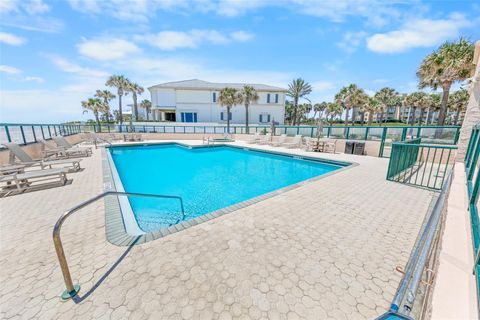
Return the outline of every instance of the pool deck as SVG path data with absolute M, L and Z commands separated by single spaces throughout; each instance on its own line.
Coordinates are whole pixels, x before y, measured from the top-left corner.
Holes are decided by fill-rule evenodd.
M 0 199 L 0 319 L 69 319 L 73 318 L 126 319 L 371 319 L 386 311 L 401 277 L 393 268 L 405 265 L 434 192 L 385 181 L 388 159 L 340 154 L 319 154 L 300 150 L 248 145 L 254 147 L 358 163 L 358 165 L 206 222 L 156 240 L 130 247 L 115 246 L 106 241 L 104 203 L 100 201 L 78 212 L 67 221 L 62 231 L 66 254 L 74 281 L 82 286 L 79 301 L 60 302 L 59 295 L 65 288 L 52 241 L 52 228 L 61 213 L 79 203 L 104 191 L 100 149 L 81 162 L 84 171 L 68 175 L 74 181 L 69 185 Z M 181 143 L 200 144 L 198 140 Z

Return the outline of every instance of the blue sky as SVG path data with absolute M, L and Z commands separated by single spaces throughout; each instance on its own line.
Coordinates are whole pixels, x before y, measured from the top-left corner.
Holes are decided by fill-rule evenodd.
M 423 57 L 444 41 L 464 36 L 473 41 L 480 39 L 480 4 L 475 1 L 456 1 L 306 0 L 196 0 L 56 0 L 0 0 L 0 122 L 23 122 L 50 123 L 91 118 L 91 114 L 83 116 L 80 101 L 92 96 L 96 89 L 103 89 L 105 81 L 110 74 L 122 74 L 145 87 L 164 82 L 196 78 L 209 81 L 262 83 L 286 87 L 293 78 L 302 77 L 313 85 L 312 102 L 330 101 L 341 86 L 356 83 L 370 94 L 384 86 L 392 86 L 402 93 L 416 90 L 415 71 Z M 149 98 L 148 90 L 141 98 Z M 130 103 L 131 97 L 127 97 L 125 102 Z

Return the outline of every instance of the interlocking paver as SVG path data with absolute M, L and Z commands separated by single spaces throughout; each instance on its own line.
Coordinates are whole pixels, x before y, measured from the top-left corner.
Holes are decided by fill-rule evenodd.
M 66 186 L 0 199 L 0 317 L 6 319 L 15 318 L 66 319 L 71 318 L 120 319 L 261 319 L 361 319 L 372 318 L 386 310 L 401 277 L 393 271 L 395 266 L 405 264 L 433 194 L 427 191 L 385 181 L 387 159 L 307 153 L 312 156 L 359 162 L 357 166 L 298 187 L 230 213 L 153 241 L 134 246 L 126 256 L 121 258 L 128 248 L 110 244 L 106 239 L 104 205 L 102 201 L 83 209 L 68 220 L 61 233 L 74 281 L 83 285 L 80 294 L 85 299 L 76 305 L 73 301 L 61 302 L 58 296 L 65 288 L 51 239 L 52 226 L 62 212 L 84 200 L 101 192 L 103 188 L 103 176 L 100 152 L 96 150 L 93 156 L 82 161 L 85 170 L 71 175 L 73 183 Z M 295 153 L 308 154 L 303 151 L 290 150 Z M 109 272 L 110 267 L 118 262 L 117 266 Z

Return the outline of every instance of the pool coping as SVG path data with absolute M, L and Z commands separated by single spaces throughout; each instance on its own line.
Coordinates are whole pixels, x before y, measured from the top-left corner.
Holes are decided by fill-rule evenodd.
M 148 143 L 144 142 L 112 145 L 114 147 L 127 147 L 149 145 L 174 144 L 182 146 L 191 149 L 195 148 L 216 147 L 227 146 L 241 149 L 245 149 L 291 157 L 320 162 L 340 166 L 341 168 L 316 177 L 310 178 L 302 181 L 241 202 L 206 214 L 156 231 L 138 235 L 132 235 L 127 232 L 120 204 L 118 197 L 113 196 L 104 198 L 105 210 L 105 221 L 106 237 L 109 242 L 118 246 L 127 246 L 145 243 L 154 240 L 170 235 L 194 226 L 211 220 L 281 194 L 300 187 L 305 184 L 314 182 L 337 173 L 347 170 L 359 165 L 358 163 L 354 162 L 339 161 L 307 156 L 303 156 L 280 151 L 274 151 L 245 146 L 241 146 L 224 143 L 209 145 L 191 145 L 174 141 Z M 105 191 L 117 191 L 114 175 L 106 148 L 102 148 L 102 163 L 104 186 Z

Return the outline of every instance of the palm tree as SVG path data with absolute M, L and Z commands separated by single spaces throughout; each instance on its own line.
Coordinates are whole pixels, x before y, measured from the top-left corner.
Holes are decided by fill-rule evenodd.
M 416 118 L 416 111 L 423 106 L 426 93 L 422 92 L 413 92 L 406 97 L 406 104 L 410 106 L 413 110 L 411 120 L 411 125 L 414 125 Z M 421 117 L 420 120 L 421 122 Z
M 370 126 L 371 126 L 373 118 L 373 115 L 377 113 L 382 107 L 382 105 L 380 101 L 375 97 L 368 97 L 365 101 L 364 109 L 368 112 L 368 121 L 367 125 Z
M 330 116 L 330 123 L 332 126 L 334 117 L 341 114 L 343 109 L 341 105 L 335 102 L 328 102 L 326 107 L 326 111 L 327 117 Z
M 136 83 L 130 82 L 128 86 L 128 92 L 129 90 L 132 94 L 133 102 L 133 109 L 132 118 L 134 114 L 134 116 L 136 121 L 138 121 L 138 112 L 137 95 L 141 95 L 144 91 L 144 88 L 140 86 L 140 85 Z
M 302 112 L 304 115 L 305 120 L 308 120 L 308 115 L 312 110 L 313 108 L 311 104 L 309 103 L 304 103 L 302 106 Z M 297 124 L 300 124 L 300 120 L 299 123 Z
M 147 122 L 149 119 L 149 114 L 151 111 L 151 109 L 152 105 L 150 101 L 146 99 L 145 99 L 140 102 L 140 107 L 145 109 L 146 111 Z
M 451 109 L 456 111 L 454 119 L 454 125 L 457 125 L 459 118 L 461 112 L 465 110 L 469 100 L 469 95 L 466 89 L 461 89 L 457 91 L 456 91 L 450 96 L 449 103 Z
M 360 89 L 356 84 L 350 84 L 349 86 L 341 88 L 339 92 L 335 96 L 335 101 L 342 106 L 342 108 L 346 110 L 345 123 L 348 126 L 349 113 L 350 109 L 360 105 L 354 103 L 358 103 L 357 97 L 364 91 Z M 355 116 L 352 110 L 352 125 L 355 121 Z
M 319 119 L 321 119 L 325 110 L 326 110 L 327 106 L 327 102 L 320 102 L 322 103 L 318 103 L 314 104 L 313 108 L 314 112 L 314 119 L 315 119 L 317 112 L 319 115 Z
M 95 97 L 103 99 L 103 102 L 106 108 L 105 115 L 107 123 L 108 122 L 110 121 L 110 109 L 109 102 L 116 97 L 113 93 L 108 90 L 96 90 Z
M 127 93 L 129 86 L 129 80 L 122 75 L 113 75 L 107 80 L 105 85 L 111 87 L 116 87 L 117 89 L 117 93 L 119 100 L 119 108 L 118 113 L 119 111 L 118 118 L 120 123 L 123 123 L 122 104 L 122 97 L 123 95 L 127 95 Z
M 106 111 L 106 107 L 104 103 L 101 99 L 97 98 L 89 98 L 88 100 L 84 101 L 81 102 L 81 104 L 84 109 L 83 113 L 85 113 L 89 111 L 89 110 L 93 112 L 98 128 L 101 128 L 100 123 L 99 114 Z
M 364 120 L 364 111 L 363 107 L 368 99 L 368 97 L 364 91 L 364 90 L 359 88 L 355 85 L 350 85 L 349 88 L 350 95 L 349 97 L 349 101 L 352 107 L 356 110 L 361 114 L 361 120 L 363 126 Z M 354 117 L 352 120 L 355 121 Z M 353 114 L 352 112 L 352 116 L 353 118 Z
M 430 95 L 423 92 L 420 92 L 419 100 L 418 104 L 419 104 L 420 111 L 419 124 L 421 127 L 425 110 L 429 108 L 430 108 L 431 104 L 432 104 L 431 97 Z M 426 125 L 428 120 L 428 119 L 426 119 L 425 122 Z
M 307 100 L 309 100 L 305 97 L 312 92 L 312 86 L 307 82 L 300 78 L 292 80 L 292 81 L 288 86 L 287 96 L 291 97 L 293 100 L 293 107 L 294 111 L 293 116 L 293 125 L 296 125 L 297 121 L 298 104 L 300 99 L 303 98 Z
M 433 124 L 434 120 L 434 116 L 435 112 L 439 111 L 441 107 L 441 95 L 437 93 L 433 93 L 431 94 L 430 95 L 430 99 L 431 103 L 429 108 L 428 109 L 429 115 L 427 116 L 427 120 L 430 119 L 430 124 Z
M 440 111 L 438 119 L 438 125 L 444 125 L 447 111 L 447 107 L 449 92 L 452 84 L 458 81 L 462 81 L 468 78 L 473 68 L 472 62 L 474 53 L 474 44 L 464 38 L 460 38 L 457 42 L 444 42 L 437 50 L 425 57 L 416 73 L 419 80 L 419 88 L 431 87 L 435 90 L 440 86 L 442 90 L 442 98 Z
M 397 104 L 398 94 L 395 89 L 387 87 L 385 87 L 376 92 L 374 97 L 380 102 L 380 109 L 379 107 L 380 115 L 380 126 L 383 122 L 385 113 L 388 109 L 388 107 L 393 106 Z
M 230 111 L 232 107 L 243 102 L 242 95 L 236 90 L 238 89 L 232 88 L 227 87 L 223 89 L 222 89 L 219 94 L 218 100 L 221 106 L 225 106 L 227 109 L 227 134 L 231 133 L 230 132 Z
M 256 91 L 252 86 L 246 85 L 242 88 L 241 94 L 245 108 L 245 118 L 246 132 L 248 135 L 249 131 L 249 108 L 250 104 L 255 103 L 258 101 L 259 97 Z

